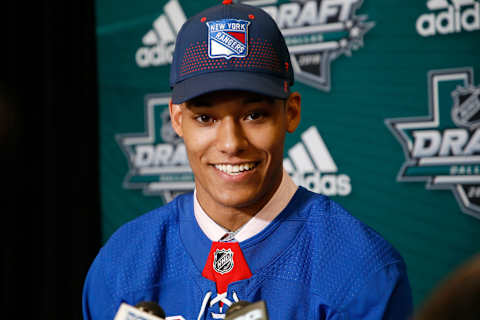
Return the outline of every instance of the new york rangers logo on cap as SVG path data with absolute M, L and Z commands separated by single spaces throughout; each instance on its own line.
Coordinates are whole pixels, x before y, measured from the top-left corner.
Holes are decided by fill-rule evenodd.
M 238 57 L 242 58 L 248 56 L 248 28 L 250 21 L 234 19 L 222 19 L 224 20 L 210 21 L 206 22 L 208 29 L 208 54 L 210 58 L 224 58 L 229 59 L 233 57 Z

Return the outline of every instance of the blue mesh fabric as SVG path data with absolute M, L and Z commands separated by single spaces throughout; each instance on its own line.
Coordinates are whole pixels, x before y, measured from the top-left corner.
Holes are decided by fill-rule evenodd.
M 266 300 L 271 319 L 378 319 L 386 316 L 390 309 L 396 313 L 387 316 L 392 319 L 405 319 L 411 311 L 411 298 L 404 263 L 396 251 L 374 231 L 357 220 L 336 203 L 325 197 L 300 188 L 286 209 L 262 232 L 240 244 L 253 275 L 250 279 L 235 282 L 229 285 L 227 295 L 231 300 L 234 292 L 243 300 L 251 301 Z M 84 289 L 84 319 L 112 319 L 119 305 L 123 301 L 133 304 L 143 300 L 157 301 L 165 310 L 168 316 L 181 315 L 186 319 L 196 319 L 206 292 L 211 291 L 215 297 L 215 284 L 200 275 L 207 258 L 206 254 L 211 244 L 201 232 L 193 216 L 192 193 L 175 198 L 172 203 L 151 212 L 120 228 L 107 243 L 91 267 Z M 219 305 L 204 313 L 204 319 L 211 319 L 211 311 L 219 312 Z

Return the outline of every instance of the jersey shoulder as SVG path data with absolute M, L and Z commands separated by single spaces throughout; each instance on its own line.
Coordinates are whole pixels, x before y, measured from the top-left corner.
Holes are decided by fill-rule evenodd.
M 179 204 L 192 194 L 180 195 L 169 203 L 151 211 L 123 225 L 114 233 L 101 250 L 97 258 L 98 262 L 97 267 L 102 269 L 106 285 L 114 292 L 125 295 L 129 292 L 147 289 L 160 283 L 184 276 L 182 259 L 186 259 L 186 253 L 181 243 L 178 230 L 179 210 Z
M 362 290 L 368 281 L 375 273 L 393 265 L 401 273 L 405 273 L 405 266 L 401 256 L 380 234 L 353 216 L 339 204 L 325 196 L 300 188 L 302 195 L 302 204 L 297 209 L 296 215 L 304 219 L 304 227 L 279 264 L 283 260 L 286 265 L 290 265 L 288 269 L 296 268 L 282 272 L 301 276 L 312 292 L 322 296 L 329 304 L 337 306 L 340 310 L 342 304 L 357 293 Z M 290 262 L 295 260 L 295 266 Z

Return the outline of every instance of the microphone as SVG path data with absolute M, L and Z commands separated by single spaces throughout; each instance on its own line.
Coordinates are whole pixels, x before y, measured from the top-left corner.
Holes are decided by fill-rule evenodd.
M 267 320 L 269 319 L 267 310 L 265 302 L 263 300 L 255 303 L 251 303 L 246 301 L 239 301 L 235 303 L 230 306 L 226 313 L 225 320 Z
M 166 318 L 166 315 L 164 311 L 156 302 L 148 301 L 141 301 L 135 305 L 136 308 L 140 310 L 156 316 L 160 318 Z
M 134 307 L 125 303 L 122 303 L 115 316 L 114 320 L 165 320 L 165 313 L 159 305 L 154 302 L 140 302 Z

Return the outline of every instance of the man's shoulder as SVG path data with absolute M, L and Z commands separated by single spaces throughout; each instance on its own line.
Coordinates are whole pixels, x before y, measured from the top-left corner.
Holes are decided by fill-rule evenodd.
M 306 230 L 311 236 L 313 241 L 315 239 L 321 242 L 332 243 L 336 243 L 340 242 L 345 243 L 345 247 L 360 250 L 374 250 L 382 248 L 395 251 L 391 245 L 376 231 L 372 228 L 353 215 L 337 202 L 324 195 L 314 193 L 302 188 L 302 206 L 297 210 L 304 211 L 298 214 L 304 216 L 306 222 L 305 226 Z
M 172 224 L 174 227 L 179 218 L 179 207 L 181 204 L 190 194 L 184 194 L 177 197 L 170 202 L 162 206 L 152 210 L 124 224 L 116 230 L 107 242 L 106 246 L 112 245 L 118 242 L 130 242 L 139 239 L 145 240 L 142 235 L 147 236 L 153 236 L 158 234 L 169 228 Z
M 356 217 L 335 201 L 326 196 L 318 194 L 305 190 L 307 202 L 304 210 L 308 210 L 308 217 L 306 220 L 306 228 L 313 236 L 313 238 L 323 243 L 333 245 L 334 243 L 347 250 L 355 250 L 367 252 L 382 252 L 387 255 L 392 254 L 396 257 L 401 259 L 396 251 L 389 242 L 384 239 L 379 233 Z
M 110 238 L 101 250 L 97 258 L 99 262 L 99 268 L 103 269 L 106 280 L 114 290 L 120 291 L 119 284 L 125 291 L 132 290 L 138 290 L 141 283 L 149 285 L 167 280 L 172 277 L 181 276 L 181 267 L 169 272 L 163 272 L 162 268 L 168 268 L 172 263 L 181 261 L 185 254 L 178 232 L 179 206 L 189 195 L 180 195 L 168 204 L 153 210 L 121 226 Z
M 352 289 L 361 287 L 363 282 L 377 272 L 395 264 L 403 273 L 405 266 L 402 258 L 395 248 L 376 231 L 351 214 L 338 203 L 327 197 L 302 189 L 303 206 L 298 210 L 304 210 L 302 214 L 305 218 L 305 225 L 296 246 L 308 246 L 302 251 L 307 254 L 308 265 L 312 268 L 311 272 L 315 283 L 319 284 L 319 288 L 323 288 L 329 283 L 338 286 L 338 279 L 342 279 L 342 282 Z M 341 296 L 348 293 L 332 290 Z

